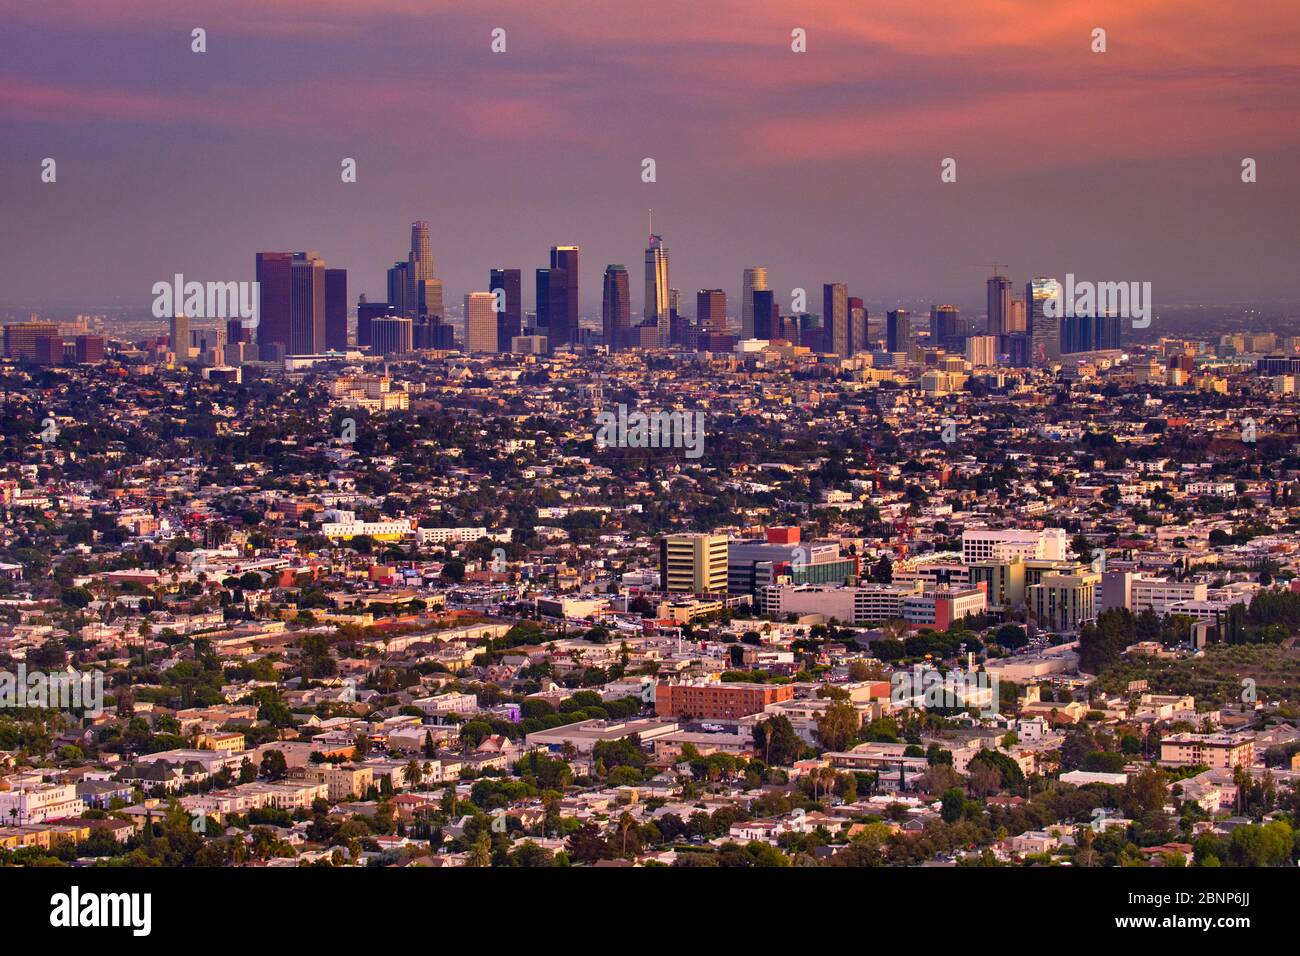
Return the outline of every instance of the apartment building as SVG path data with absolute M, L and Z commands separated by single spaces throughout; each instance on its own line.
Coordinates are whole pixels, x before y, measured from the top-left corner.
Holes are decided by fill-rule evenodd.
M 362 798 L 373 784 L 373 770 L 369 767 L 346 765 L 337 766 L 325 764 L 307 766 L 304 771 L 304 779 L 309 783 L 324 784 L 328 785 L 328 798 L 335 801 L 351 798 Z
M 42 783 L 7 791 L 0 791 L 0 826 L 44 823 L 48 820 L 81 816 L 86 810 L 86 804 L 78 797 L 75 784 Z
M 1230 769 L 1238 766 L 1249 767 L 1254 761 L 1254 736 L 1250 734 L 1202 734 L 1182 733 L 1161 739 L 1161 762 L 1185 765 L 1203 765 L 1215 769 Z

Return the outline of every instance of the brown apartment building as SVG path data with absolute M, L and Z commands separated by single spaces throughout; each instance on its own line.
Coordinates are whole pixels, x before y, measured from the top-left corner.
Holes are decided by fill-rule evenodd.
M 735 719 L 762 712 L 767 705 L 793 699 L 794 691 L 792 685 L 774 685 L 744 682 L 710 683 L 657 684 L 655 702 L 656 716 L 663 717 L 710 719 Z

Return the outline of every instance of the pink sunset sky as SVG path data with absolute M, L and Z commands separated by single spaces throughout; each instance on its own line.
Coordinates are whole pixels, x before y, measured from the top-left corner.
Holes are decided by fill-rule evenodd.
M 1244 6 L 1209 0 L 1029 0 L 781 2 L 572 0 L 453 3 L 436 0 L 225 0 L 221 3 L 0 1 L 0 237 L 0 307 L 146 307 L 151 283 L 179 271 L 199 279 L 249 279 L 257 249 L 313 249 L 350 272 L 351 291 L 383 297 L 383 269 L 404 254 L 410 220 L 431 221 L 434 258 L 451 300 L 485 286 L 491 265 L 525 268 L 525 301 L 550 244 L 581 244 L 584 312 L 596 311 L 604 264 L 624 261 L 638 279 L 649 207 L 671 252 L 671 282 L 692 302 L 695 288 L 722 287 L 737 299 L 743 266 L 766 265 L 778 290 L 842 280 L 870 303 L 979 302 L 990 262 L 1006 263 L 1017 286 L 1036 273 L 1153 281 L 1157 303 L 1293 301 L 1300 200 L 1300 3 L 1266 0 Z M 358 183 L 340 183 L 339 162 L 357 159 Z M 57 159 L 58 183 L 40 183 L 40 161 Z M 957 159 L 958 182 L 940 183 L 941 159 Z M 1258 183 L 1241 183 L 1242 158 L 1258 160 Z M 207 30 L 207 53 L 190 52 L 190 30 Z M 658 182 L 641 183 L 642 158 L 656 159 Z M 507 53 L 490 52 L 491 30 L 506 30 Z M 791 52 L 792 29 L 807 31 L 807 53 Z M 1095 27 L 1106 29 L 1107 53 L 1090 50 Z

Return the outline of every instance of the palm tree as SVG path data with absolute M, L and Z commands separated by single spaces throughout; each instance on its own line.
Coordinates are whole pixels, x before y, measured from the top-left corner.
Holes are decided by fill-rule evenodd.
M 478 835 L 466 865 L 472 867 L 482 868 L 491 866 L 491 857 L 490 853 L 491 845 L 487 830 L 483 829 Z
M 420 762 L 413 758 L 404 766 L 404 775 L 408 786 L 418 786 L 424 775 L 424 769 Z
M 635 819 L 625 810 L 619 820 L 618 828 L 621 834 L 622 841 L 621 852 L 624 857 L 627 853 L 626 845 L 627 841 L 627 834 L 630 828 L 636 825 Z

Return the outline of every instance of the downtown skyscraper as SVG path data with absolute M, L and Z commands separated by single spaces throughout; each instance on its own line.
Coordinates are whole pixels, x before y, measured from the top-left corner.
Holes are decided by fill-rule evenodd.
M 743 271 L 741 308 L 742 314 L 742 338 L 762 338 L 755 335 L 753 295 L 754 291 L 769 290 L 767 269 L 763 267 L 748 267 Z
M 643 313 L 643 324 L 657 327 L 656 341 L 659 347 L 669 346 L 671 338 L 671 318 L 669 296 L 669 264 L 668 251 L 661 236 L 651 233 L 645 253 L 645 293 Z
M 605 268 L 602 297 L 602 331 L 605 344 L 611 352 L 625 349 L 634 344 L 631 340 L 631 320 L 629 286 L 629 277 L 625 266 L 621 264 L 610 264 Z
M 411 242 L 406 273 L 407 284 L 406 301 L 408 308 L 414 310 L 414 316 L 443 315 L 442 286 L 434 277 L 428 221 L 415 221 L 411 227 Z M 429 286 L 430 281 L 436 282 L 436 286 Z
M 345 269 L 334 269 L 326 268 L 325 273 L 325 345 L 328 350 L 344 351 L 348 348 L 347 301 L 347 273 Z
M 1044 366 L 1062 355 L 1062 328 L 1059 316 L 1054 318 L 1046 314 L 1046 303 L 1059 293 L 1059 286 L 1054 279 L 1047 277 L 1036 277 L 1027 284 L 1025 293 L 1026 315 L 1033 364 Z
M 342 325 L 342 347 L 346 347 L 346 270 L 327 270 L 323 259 L 311 252 L 262 252 L 256 254 L 256 275 L 259 286 L 259 310 L 260 324 L 256 332 L 259 353 L 265 358 L 273 357 L 278 349 L 281 354 L 320 354 L 327 347 L 327 271 L 337 273 L 332 280 L 335 342 L 339 334 L 340 312 Z
M 771 289 L 754 290 L 753 297 L 753 338 L 763 340 L 771 340 L 780 336 L 780 323 L 779 310 L 775 300 L 775 294 Z
M 548 299 L 548 343 L 551 351 L 575 343 L 579 326 L 579 246 L 575 245 L 554 246 L 550 251 L 550 266 L 547 289 Z M 537 305 L 539 318 L 542 310 L 540 298 Z
M 325 261 L 313 253 L 294 253 L 291 268 L 290 336 L 288 354 L 319 354 L 325 350 L 326 328 L 326 298 Z
M 843 358 L 852 357 L 852 345 L 849 327 L 848 294 L 845 283 L 825 283 L 823 287 L 823 323 L 824 335 L 823 352 Z
M 859 297 L 848 297 L 848 312 L 849 334 L 851 354 L 856 354 L 860 352 L 869 351 L 868 316 L 864 301 Z
M 1012 327 L 1012 284 L 1010 278 L 996 273 L 987 282 L 987 330 L 989 334 L 1005 335 L 1017 330 Z
M 490 272 L 489 289 L 496 296 L 499 290 L 504 308 L 497 313 L 497 352 L 510 352 L 512 339 L 522 334 L 521 269 L 492 268 Z
M 961 351 L 964 347 L 961 334 L 960 313 L 957 306 L 949 304 L 932 305 L 930 316 L 930 344 L 940 346 L 949 351 Z
M 397 261 L 388 271 L 388 302 L 402 315 L 413 319 L 440 320 L 445 316 L 442 282 L 434 276 L 428 222 L 416 220 L 411 227 L 411 241 L 407 259 Z
M 290 329 L 291 275 L 293 252 L 258 252 L 255 258 L 255 275 L 259 288 L 259 325 L 255 333 L 258 346 L 263 358 L 270 358 L 271 346 L 278 346 L 282 353 L 289 351 L 291 335 Z
M 910 310 L 892 310 L 887 312 L 886 323 L 886 350 L 891 353 L 909 353 L 912 347 L 913 341 Z
M 466 350 L 471 353 L 496 353 L 499 349 L 498 326 L 498 314 L 495 307 L 497 296 L 490 292 L 472 292 L 464 295 L 464 311 L 466 334 Z

